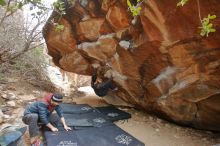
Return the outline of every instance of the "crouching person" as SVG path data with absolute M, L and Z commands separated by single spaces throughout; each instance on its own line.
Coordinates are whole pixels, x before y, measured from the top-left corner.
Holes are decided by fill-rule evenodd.
M 39 146 L 41 145 L 41 141 L 39 135 L 39 130 L 38 123 L 42 123 L 46 126 L 52 131 L 55 132 L 59 130 L 51 124 L 56 122 L 60 120 L 63 125 L 65 130 L 71 130 L 71 128 L 66 125 L 65 120 L 63 116 L 62 110 L 58 103 L 61 103 L 62 102 L 63 96 L 59 94 L 53 94 L 51 93 L 46 96 L 40 101 L 37 101 L 26 107 L 25 112 L 24 110 L 24 115 L 22 119 L 25 124 L 29 125 L 29 132 L 32 146 Z M 57 115 L 51 113 L 55 110 L 57 114 Z

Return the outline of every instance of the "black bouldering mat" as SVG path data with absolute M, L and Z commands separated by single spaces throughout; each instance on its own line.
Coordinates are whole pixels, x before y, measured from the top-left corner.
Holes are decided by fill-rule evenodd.
M 112 122 L 108 120 L 108 118 L 104 115 L 94 110 L 95 111 L 87 113 L 81 114 L 65 114 L 63 115 L 65 119 L 66 123 L 68 126 L 79 127 L 101 127 L 106 125 L 110 125 L 113 124 Z M 58 127 L 62 126 L 62 123 L 58 123 L 57 125 Z
M 79 142 L 80 146 L 144 146 L 144 144 L 126 132 L 114 124 L 110 126 L 106 126 L 99 128 L 91 128 L 83 130 L 80 130 L 76 132 L 77 138 Z
M 97 110 L 101 113 L 107 116 L 109 120 L 113 121 L 113 122 L 115 121 L 127 119 L 131 118 L 131 114 L 128 113 L 117 108 L 113 106 L 106 106 L 104 107 L 96 107 Z
M 132 136 L 115 125 L 110 125 L 112 126 L 107 126 L 96 128 L 90 128 L 82 130 L 75 131 L 71 131 L 65 132 L 67 131 L 61 131 L 56 133 L 48 132 L 50 131 L 45 132 L 45 137 L 47 144 L 47 146 L 144 146 L 144 144 Z
M 71 104 L 64 103 L 60 104 L 60 105 L 63 111 L 63 113 L 70 114 L 79 114 L 91 112 L 94 110 L 92 107 L 86 104 Z
M 90 128 L 94 128 L 94 126 L 74 126 L 73 128 L 76 130 L 81 130 Z
M 45 134 L 44 135 L 47 146 L 79 146 L 78 143 L 79 143 L 76 137 L 76 133 L 75 132 L 77 131 L 63 131 L 55 132 L 47 131 L 43 133 Z

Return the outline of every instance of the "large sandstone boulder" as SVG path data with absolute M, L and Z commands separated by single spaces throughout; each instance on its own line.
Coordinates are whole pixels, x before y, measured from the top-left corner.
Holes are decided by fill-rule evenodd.
M 126 102 L 146 111 L 154 113 L 162 117 L 184 125 L 189 125 L 197 128 L 220 131 L 220 18 L 220 0 L 200 0 L 201 16 L 205 17 L 209 14 L 215 14 L 219 17 L 213 22 L 217 31 L 209 35 L 209 37 L 201 37 L 199 34 L 200 19 L 199 21 L 197 2 L 193 0 L 188 2 L 185 6 L 180 8 L 176 7 L 177 1 L 163 0 L 146 0 L 141 5 L 142 9 L 140 15 L 133 20 L 133 17 L 129 11 L 125 0 L 80 0 L 68 9 L 67 14 L 58 22 L 66 27 L 60 32 L 56 32 L 53 25 L 49 22 L 44 28 L 44 35 L 48 48 L 48 52 L 52 57 L 56 65 L 65 70 L 79 74 L 87 75 L 91 75 L 94 68 L 101 67 L 101 76 L 113 77 L 114 82 L 120 89 L 116 92 L 109 93 L 113 96 L 120 98 Z M 54 12 L 49 20 L 56 19 L 58 14 Z

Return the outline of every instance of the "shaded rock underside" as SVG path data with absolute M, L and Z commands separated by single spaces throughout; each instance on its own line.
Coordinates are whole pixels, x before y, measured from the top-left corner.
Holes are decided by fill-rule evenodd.
M 54 12 L 48 22 L 52 20 L 56 21 L 65 26 L 64 30 L 60 32 L 56 32 L 52 23 L 47 23 L 44 28 L 44 37 L 46 41 L 49 53 L 53 58 L 54 63 L 61 68 L 67 71 L 85 75 L 92 75 L 94 67 L 100 69 L 99 76 L 104 77 L 113 77 L 114 83 L 118 86 L 119 91 L 109 93 L 137 107 L 156 114 L 162 117 L 185 125 L 189 125 L 197 128 L 220 131 L 220 61 L 220 0 L 200 0 L 201 16 L 205 17 L 209 14 L 215 14 L 219 17 L 213 22 L 217 31 L 207 37 L 199 36 L 199 31 L 200 22 L 198 14 L 198 7 L 196 1 L 189 1 L 184 7 L 178 8 L 176 6 L 177 1 L 146 0 L 141 5 L 142 8 L 140 16 L 134 18 L 129 11 L 125 0 L 92 0 L 86 1 L 79 0 L 72 5 L 68 5 L 67 14 L 60 19 L 58 14 Z

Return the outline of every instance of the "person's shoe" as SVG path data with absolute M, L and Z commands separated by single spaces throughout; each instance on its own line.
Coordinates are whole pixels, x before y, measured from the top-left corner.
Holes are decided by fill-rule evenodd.
M 84 15 L 82 19 L 82 21 L 85 21 L 91 18 L 90 17 L 89 15 Z
M 116 87 L 111 91 L 118 91 L 118 87 Z
M 31 146 L 43 146 L 43 144 L 41 140 L 39 139 L 35 141 Z

